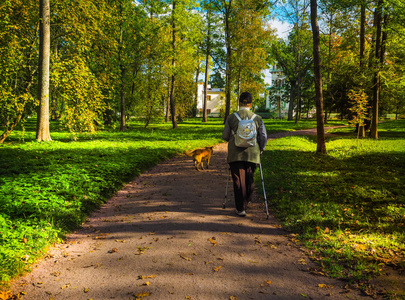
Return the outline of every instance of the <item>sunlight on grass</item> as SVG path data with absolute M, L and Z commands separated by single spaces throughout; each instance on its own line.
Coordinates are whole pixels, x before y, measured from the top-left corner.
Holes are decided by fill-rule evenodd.
M 382 271 L 384 265 L 405 265 L 405 235 L 403 229 L 405 221 L 405 192 L 402 185 L 405 180 L 405 124 L 402 120 L 398 122 L 387 122 L 380 125 L 381 131 L 379 140 L 362 139 L 358 148 L 354 134 L 333 137 L 328 140 L 326 146 L 329 155 L 324 156 L 315 154 L 316 143 L 313 139 L 302 137 L 290 137 L 271 141 L 262 161 L 270 206 L 283 223 L 292 230 L 300 233 L 300 239 L 310 250 L 315 260 L 319 259 L 330 276 L 345 277 L 352 280 L 364 279 Z M 347 133 L 347 128 L 333 131 Z M 385 131 L 384 125 L 390 129 Z

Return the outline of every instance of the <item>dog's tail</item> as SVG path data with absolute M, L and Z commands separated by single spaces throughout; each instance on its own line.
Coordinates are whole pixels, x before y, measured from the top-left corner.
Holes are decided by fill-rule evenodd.
M 191 157 L 192 156 L 194 155 L 194 151 L 196 150 L 191 150 L 193 151 L 186 151 L 185 153 L 186 155 Z

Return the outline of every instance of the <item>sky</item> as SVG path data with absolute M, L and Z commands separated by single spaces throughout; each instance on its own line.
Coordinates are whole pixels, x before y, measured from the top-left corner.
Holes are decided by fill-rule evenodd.
M 290 28 L 290 24 L 275 19 L 275 20 L 270 21 L 271 27 L 277 30 L 277 34 L 279 38 L 284 38 L 284 39 L 288 37 L 288 35 Z M 269 70 L 267 70 L 263 72 L 265 76 L 265 80 L 264 78 L 266 84 L 271 85 L 271 76 Z

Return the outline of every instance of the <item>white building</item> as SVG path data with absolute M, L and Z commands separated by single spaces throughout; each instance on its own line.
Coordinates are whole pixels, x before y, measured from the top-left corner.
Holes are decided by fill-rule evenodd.
M 288 114 L 288 103 L 281 101 L 281 97 L 284 92 L 285 77 L 281 69 L 276 66 L 272 66 L 269 71 L 271 80 L 270 87 L 267 88 L 268 91 L 266 99 L 266 109 L 268 109 L 272 112 L 277 113 L 278 117 L 282 117 Z
M 219 117 L 221 112 L 225 104 L 225 88 L 212 88 L 208 84 L 207 95 L 207 116 L 212 117 Z M 197 111 L 197 116 L 202 118 L 203 113 L 204 91 L 204 82 L 199 82 L 198 85 Z

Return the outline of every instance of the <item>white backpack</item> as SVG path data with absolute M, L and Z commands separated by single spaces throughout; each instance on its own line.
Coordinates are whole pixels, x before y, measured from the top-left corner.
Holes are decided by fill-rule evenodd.
M 239 115 L 235 112 L 235 115 L 239 121 L 237 130 L 235 136 L 235 145 L 238 147 L 253 147 L 256 145 L 257 139 L 257 131 L 255 122 L 253 120 L 256 116 L 256 114 L 253 114 L 253 115 L 250 119 L 246 117 L 246 119 L 242 120 Z

